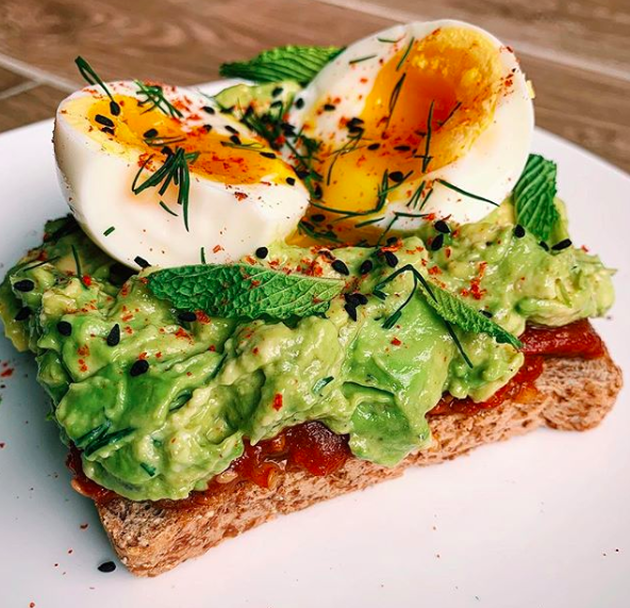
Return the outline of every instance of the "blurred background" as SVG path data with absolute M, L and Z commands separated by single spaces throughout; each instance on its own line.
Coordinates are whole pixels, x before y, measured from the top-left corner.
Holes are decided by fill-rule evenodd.
M 460 18 L 484 27 L 514 48 L 536 90 L 537 124 L 588 149 L 630 172 L 630 0 L 357 0 L 0 0 L 0 132 L 53 116 L 58 101 L 83 84 L 72 61 L 79 54 L 84 55 L 104 79 L 147 78 L 177 84 L 194 84 L 216 79 L 221 62 L 247 58 L 266 48 L 289 43 L 304 44 L 342 45 L 398 22 L 444 18 Z

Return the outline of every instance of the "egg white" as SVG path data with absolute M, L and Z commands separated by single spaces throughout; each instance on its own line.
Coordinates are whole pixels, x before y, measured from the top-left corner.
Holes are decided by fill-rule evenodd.
M 296 226 L 308 204 L 308 193 L 298 179 L 291 185 L 273 175 L 264 176 L 260 183 L 230 185 L 196 173 L 191 165 L 189 204 L 189 231 L 184 225 L 181 207 L 177 205 L 177 187 L 171 184 L 163 197 L 159 195 L 156 188 L 148 188 L 136 196 L 130 187 L 139 170 L 141 151 L 125 145 L 94 127 L 85 113 L 76 113 L 72 102 L 81 97 L 103 98 L 103 91 L 95 87 L 87 87 L 70 96 L 60 104 L 56 116 L 53 140 L 60 182 L 71 211 L 91 239 L 112 257 L 129 266 L 138 267 L 134 259 L 139 256 L 151 264 L 165 267 L 199 263 L 203 247 L 207 262 L 222 263 L 235 261 L 260 247 L 287 236 Z M 187 99 L 182 121 L 187 129 L 210 124 L 215 132 L 230 135 L 228 125 L 248 139 L 262 141 L 242 124 L 223 112 L 205 96 L 195 91 L 169 86 L 165 93 L 169 100 Z M 138 97 L 138 87 L 132 82 L 115 82 L 106 84 L 111 93 Z M 179 215 L 175 217 L 160 207 L 160 200 Z M 216 112 L 211 116 L 201 108 L 215 105 Z M 143 182 L 151 173 L 146 170 L 140 178 Z M 114 230 L 105 235 L 112 226 Z
M 479 221 L 496 207 L 492 204 L 463 195 L 434 180 L 440 179 L 499 205 L 512 190 L 527 161 L 533 136 L 534 116 L 530 87 L 513 52 L 496 38 L 481 28 L 457 20 L 440 20 L 429 22 L 418 22 L 395 26 L 367 37 L 351 45 L 323 69 L 297 98 L 302 100 L 292 107 L 289 120 L 298 130 L 306 125 L 305 132 L 308 136 L 341 146 L 348 138 L 347 131 L 339 128 L 340 118 L 360 115 L 382 65 L 411 43 L 412 38 L 419 41 L 441 28 L 452 27 L 472 30 L 482 34 L 498 49 L 503 78 L 511 77 L 513 84 L 508 93 L 499 96 L 492 122 L 478 137 L 464 156 L 449 164 L 405 183 L 405 188 L 398 188 L 389 193 L 384 219 L 379 224 L 388 226 L 395 212 L 409 212 L 407 191 L 414 189 L 424 180 L 433 183 L 433 191 L 422 211 L 430 216 L 447 217 L 458 223 Z M 417 229 L 424 219 L 399 217 L 395 227 L 401 231 Z M 313 109 L 325 98 L 334 100 L 335 110 L 318 113 L 317 118 L 313 120 Z M 335 201 L 326 201 L 333 208 Z

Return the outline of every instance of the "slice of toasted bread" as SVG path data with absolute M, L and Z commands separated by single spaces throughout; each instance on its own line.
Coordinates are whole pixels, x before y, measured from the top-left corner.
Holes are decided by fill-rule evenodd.
M 507 400 L 497 407 L 474 414 L 451 414 L 432 417 L 430 421 L 434 439 L 431 447 L 409 457 L 395 468 L 387 468 L 354 458 L 349 459 L 340 470 L 326 477 L 316 477 L 301 471 L 286 471 L 281 475 L 278 486 L 271 490 L 263 489 L 249 481 L 234 482 L 212 496 L 203 504 L 184 509 L 161 508 L 152 502 L 136 502 L 123 498 L 117 498 L 97 507 L 103 525 L 119 557 L 132 573 L 142 576 L 156 576 L 173 568 L 185 560 L 201 555 L 225 538 L 235 536 L 280 514 L 287 514 L 307 507 L 313 504 L 399 476 L 408 466 L 438 463 L 463 454 L 480 445 L 505 439 L 522 434 L 543 425 L 565 430 L 585 430 L 596 426 L 610 410 L 622 385 L 621 371 L 607 354 L 595 359 L 569 358 L 546 358 L 542 373 L 536 381 L 536 391 L 526 391 L 516 400 Z

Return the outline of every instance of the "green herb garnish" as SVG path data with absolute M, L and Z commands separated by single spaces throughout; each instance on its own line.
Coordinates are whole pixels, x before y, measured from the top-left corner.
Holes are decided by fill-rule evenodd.
M 109 226 L 103 233 L 103 235 L 107 237 L 108 236 L 115 231 L 115 226 Z
M 139 87 L 139 94 L 145 96 L 144 100 L 140 101 L 139 105 L 143 106 L 147 104 L 150 104 L 148 108 L 144 111 L 147 112 L 157 108 L 167 115 L 180 118 L 183 116 L 182 112 L 170 103 L 164 95 L 163 87 L 160 85 L 152 85 L 144 83 L 138 80 L 134 80 L 134 83 Z
M 435 182 L 439 183 L 448 188 L 470 198 L 477 200 L 483 201 L 498 207 L 499 204 L 489 199 L 475 194 L 458 187 L 443 179 L 437 178 Z
M 410 40 L 408 45 L 396 68 L 397 71 L 401 68 L 408 56 L 410 52 L 415 41 L 415 37 L 412 37 Z
M 539 239 L 546 241 L 560 217 L 554 201 L 557 188 L 556 183 L 557 167 L 555 163 L 546 159 L 539 155 L 531 154 L 528 159 L 525 168 L 514 189 L 512 197 L 513 198 L 517 223 L 527 229 Z
M 364 61 L 377 57 L 377 55 L 375 54 L 374 54 L 362 57 L 348 61 L 348 64 L 351 65 L 363 62 Z
M 221 64 L 220 75 L 224 77 L 241 78 L 260 83 L 288 80 L 297 82 L 304 86 L 310 82 L 324 66 L 345 49 L 337 47 L 303 46 L 290 45 L 265 51 L 248 61 Z
M 406 77 L 406 72 L 401 75 L 401 76 L 394 87 L 390 96 L 389 102 L 388 106 L 389 112 L 386 122 L 386 128 L 388 128 L 400 94 L 403 85 Z
M 170 301 L 175 308 L 183 310 L 202 310 L 211 315 L 226 318 L 256 319 L 260 318 L 285 319 L 292 317 L 301 317 L 327 312 L 331 300 L 342 292 L 346 283 L 340 280 L 316 278 L 298 274 L 287 274 L 262 267 L 244 264 L 212 265 L 187 266 L 158 271 L 148 276 L 148 286 L 156 296 Z
M 411 273 L 414 280 L 413 288 L 410 294 L 397 310 L 385 320 L 383 327 L 390 330 L 399 320 L 405 307 L 411 300 L 417 289 L 421 289 L 426 301 L 444 321 L 450 334 L 467 364 L 472 368 L 472 364 L 465 353 L 451 326 L 453 324 L 465 331 L 475 333 L 485 333 L 491 336 L 499 343 L 507 343 L 516 348 L 521 348 L 522 343 L 513 335 L 450 292 L 427 280 L 414 266 L 407 264 L 389 275 L 374 288 L 373 294 L 381 299 L 387 298 L 382 288 L 403 273 Z
M 155 157 L 151 154 L 141 166 L 132 183 L 132 192 L 137 195 L 148 188 L 159 186 L 158 195 L 163 196 L 172 181 L 178 188 L 177 204 L 182 206 L 184 225 L 189 232 L 189 223 L 188 218 L 190 179 L 189 164 L 195 161 L 199 153 L 186 153 L 184 149 L 178 147 L 174 153 L 168 155 L 162 166 L 143 182 L 139 184 L 140 178 L 148 163 Z M 161 201 L 160 205 L 171 214 L 176 215 Z
M 324 378 L 319 379 L 313 386 L 312 391 L 315 395 L 319 395 L 322 389 L 335 379 L 332 375 Z
M 110 99 L 110 110 L 114 116 L 120 115 L 120 106 L 115 100 L 108 88 L 102 80 L 86 60 L 80 56 L 76 56 L 75 63 L 76 64 L 82 77 L 91 85 L 98 85 Z

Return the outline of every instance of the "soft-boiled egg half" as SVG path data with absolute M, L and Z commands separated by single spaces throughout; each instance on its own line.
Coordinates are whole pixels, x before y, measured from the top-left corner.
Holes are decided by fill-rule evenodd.
M 288 120 L 303 135 L 319 143 L 313 168 L 320 176 L 315 186 L 317 199 L 313 214 L 331 209 L 327 219 L 349 218 L 347 241 L 356 240 L 356 226 L 391 226 L 402 231 L 415 228 L 426 218 L 447 217 L 461 223 L 480 220 L 510 193 L 527 160 L 533 133 L 533 110 L 531 89 L 511 49 L 480 28 L 459 21 L 445 20 L 396 26 L 352 44 L 321 71 L 295 101 Z M 293 163 L 296 156 L 289 150 L 285 156 Z
M 144 260 L 153 265 L 168 266 L 199 263 L 203 259 L 216 264 L 233 261 L 292 232 L 307 208 L 308 193 L 289 165 L 268 147 L 267 143 L 200 93 L 180 88 L 130 82 L 115 82 L 83 88 L 63 101 L 57 111 L 54 134 L 54 147 L 62 186 L 73 214 L 92 239 L 113 257 L 130 266 L 142 265 Z

